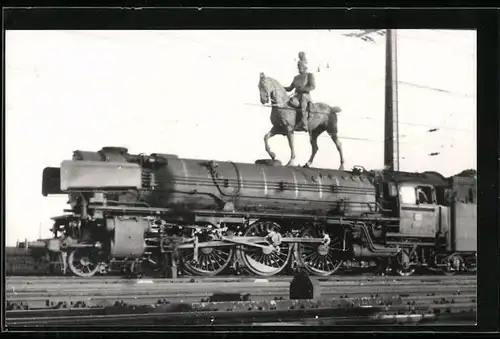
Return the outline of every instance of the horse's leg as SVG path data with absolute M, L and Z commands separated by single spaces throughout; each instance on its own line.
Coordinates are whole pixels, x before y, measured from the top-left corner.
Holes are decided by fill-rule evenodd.
M 342 148 L 342 144 L 338 138 L 337 131 L 338 131 L 337 126 L 337 118 L 335 113 L 329 117 L 327 132 L 328 133 L 335 144 L 339 154 L 340 158 L 340 163 L 339 170 L 343 170 L 344 168 L 344 160 Z
M 342 148 L 342 145 L 339 139 L 338 138 L 337 133 L 328 133 L 335 144 L 339 154 L 340 158 L 340 163 L 339 170 L 344 170 L 344 160 Z
M 270 149 L 269 143 L 269 139 L 273 137 L 276 133 L 274 127 L 272 127 L 270 131 L 264 136 L 264 140 L 265 146 L 266 151 L 273 160 L 276 158 L 276 154 Z
M 310 157 L 308 161 L 304 166 L 305 167 L 310 167 L 312 164 L 314 160 L 316 154 L 319 148 L 317 142 L 317 140 L 319 136 L 324 130 L 318 129 L 316 129 L 311 131 L 310 137 L 310 141 L 312 149 L 312 152 Z
M 294 147 L 294 126 L 290 126 L 287 131 L 287 138 L 288 140 L 291 153 L 291 156 L 289 161 L 286 166 L 295 166 L 295 156 L 296 158 Z

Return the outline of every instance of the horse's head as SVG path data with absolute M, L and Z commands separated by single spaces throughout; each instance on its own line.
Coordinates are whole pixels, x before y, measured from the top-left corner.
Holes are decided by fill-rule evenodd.
M 260 75 L 259 82 L 258 86 L 260 94 L 260 101 L 262 104 L 266 104 L 269 102 L 271 94 L 270 83 L 269 79 L 267 78 L 263 72 L 261 72 Z
M 288 97 L 287 93 L 282 85 L 278 81 L 273 78 L 267 76 L 261 71 L 258 85 L 260 94 L 260 100 L 263 105 L 271 101 L 271 104 L 275 104 L 280 105 L 287 101 Z

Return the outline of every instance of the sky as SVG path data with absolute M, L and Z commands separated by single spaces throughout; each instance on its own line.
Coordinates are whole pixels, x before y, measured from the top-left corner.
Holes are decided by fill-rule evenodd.
M 346 170 L 357 164 L 369 169 L 383 168 L 385 41 L 385 37 L 374 34 L 372 43 L 344 35 L 359 31 L 329 30 L 279 31 L 90 31 L 41 30 L 37 31 L 7 31 L 5 60 L 6 78 L 6 228 L 7 246 L 15 245 L 16 240 L 50 237 L 51 217 L 63 214 L 67 198 L 41 196 L 42 168 L 60 165 L 62 160 L 71 159 L 74 149 L 97 151 L 104 146 L 126 146 L 131 153 L 172 153 L 182 157 L 250 162 L 267 157 L 262 137 L 271 128 L 269 107 L 263 107 L 259 101 L 258 80 L 261 71 L 288 86 L 295 74 L 298 51 L 306 51 L 310 69 L 316 75 L 317 87 L 312 94 L 313 100 L 342 107 L 338 117 L 339 137 L 343 146 Z M 436 171 L 448 176 L 476 166 L 476 31 L 398 30 L 398 92 L 400 147 L 400 171 Z M 339 168 L 339 158 L 335 146 L 325 133 L 320 138 L 314 167 Z M 311 147 L 306 133 L 296 133 L 295 144 L 298 164 L 303 165 L 310 156 Z M 286 137 L 276 136 L 269 141 L 279 160 L 286 164 L 290 154 Z

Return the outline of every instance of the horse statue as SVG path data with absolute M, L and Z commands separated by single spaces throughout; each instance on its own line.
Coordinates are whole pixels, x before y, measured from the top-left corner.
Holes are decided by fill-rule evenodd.
M 271 112 L 270 119 L 273 126 L 268 133 L 264 136 L 265 148 L 270 157 L 274 160 L 276 155 L 270 148 L 269 143 L 269 139 L 276 135 L 282 135 L 287 136 L 291 152 L 291 156 L 287 166 L 295 166 L 294 131 L 302 131 L 307 132 L 303 126 L 298 111 L 298 107 L 290 106 L 288 94 L 283 86 L 276 80 L 261 73 L 258 87 L 260 92 L 260 102 L 264 105 L 271 101 Z M 324 103 L 318 102 L 309 104 L 309 133 L 312 152 L 308 161 L 303 167 L 311 167 L 318 150 L 317 138 L 325 131 L 328 133 L 335 144 L 340 157 L 340 170 L 344 170 L 344 158 L 341 143 L 337 135 L 337 114 L 342 110 L 336 106 L 330 106 Z

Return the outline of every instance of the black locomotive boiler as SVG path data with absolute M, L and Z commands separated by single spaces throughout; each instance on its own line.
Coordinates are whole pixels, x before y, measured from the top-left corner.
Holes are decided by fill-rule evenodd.
M 120 270 L 147 270 L 151 273 L 163 274 L 178 264 L 179 270 L 192 275 L 215 275 L 231 269 L 244 270 L 258 276 L 271 276 L 300 266 L 312 275 L 327 276 L 333 274 L 341 267 L 373 267 L 407 276 L 422 268 L 453 274 L 457 272 L 475 270 L 476 252 L 476 178 L 455 176 L 447 179 L 435 172 L 417 173 L 374 171 L 355 168 L 351 171 L 280 166 L 272 162 L 258 161 L 254 164 L 180 158 L 169 154 L 129 154 L 127 148 L 105 147 L 96 152 L 75 151 L 72 160 L 64 160 L 59 167 L 44 168 L 42 194 L 68 194 L 70 207 L 65 215 L 54 217 L 53 238 L 34 242 L 29 246 L 46 248 L 64 269 L 68 267 L 74 274 L 85 277 Z

